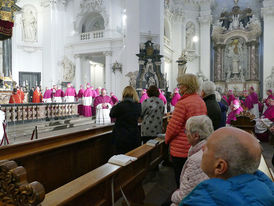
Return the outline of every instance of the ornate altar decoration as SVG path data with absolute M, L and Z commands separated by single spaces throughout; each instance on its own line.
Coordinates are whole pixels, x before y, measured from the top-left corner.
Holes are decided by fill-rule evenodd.
M 160 55 L 160 50 L 159 45 L 155 45 L 150 41 L 145 42 L 147 43 L 141 44 L 140 45 L 140 53 L 136 55 L 139 57 L 139 71 L 136 82 L 136 88 L 138 89 L 147 88 L 152 85 L 156 85 L 157 87 L 165 90 L 167 86 L 167 83 L 165 79 L 163 74 L 161 72 L 161 61 L 162 55 Z
M 21 10 L 21 8 L 16 5 L 17 0 L 2 0 L 0 3 L 1 8 L 0 9 L 0 40 L 3 40 L 8 39 L 12 37 L 12 29 L 14 25 L 14 19 L 13 21 L 14 16 L 14 12 L 17 11 Z
M 178 77 L 179 77 L 185 74 L 186 73 L 187 65 L 186 65 L 189 60 L 188 53 L 186 50 L 183 50 L 181 55 L 177 61 L 178 65 Z
M 231 12 L 222 12 L 220 18 L 216 25 L 213 26 L 212 38 L 214 43 L 214 80 L 216 84 L 223 92 L 229 89 L 233 90 L 237 93 L 242 91 L 246 88 L 253 86 L 258 92 L 259 88 L 259 69 L 258 52 L 259 38 L 261 34 L 261 25 L 259 20 L 253 15 L 253 11 L 249 8 L 241 10 L 238 4 L 238 0 L 234 0 L 235 4 Z
M 117 70 L 121 72 L 122 74 L 122 64 L 117 62 L 117 60 L 112 66 L 112 70 L 114 74 L 116 70 L 117 72 Z

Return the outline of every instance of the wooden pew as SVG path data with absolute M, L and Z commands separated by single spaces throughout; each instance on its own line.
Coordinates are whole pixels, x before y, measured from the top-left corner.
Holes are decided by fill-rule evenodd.
M 44 185 L 46 192 L 53 190 L 82 175 L 104 164 L 113 155 L 112 144 L 112 129 L 113 125 L 108 125 L 106 126 L 102 126 L 82 131 L 32 141 L 19 144 L 4 146 L 0 148 L 0 160 L 14 160 L 20 165 L 24 166 L 27 172 L 30 181 L 39 181 Z
M 127 155 L 136 157 L 139 159 L 124 167 L 119 166 L 107 163 L 96 169 L 66 184 L 47 194 L 45 199 L 42 203 L 42 206 L 61 205 L 79 205 L 83 206 L 92 205 L 96 206 L 111 205 L 113 201 L 117 201 L 121 196 L 121 188 L 130 202 L 139 203 L 143 203 L 145 196 L 142 186 L 142 182 L 148 170 L 156 166 L 160 162 L 167 151 L 166 146 L 163 141 L 155 147 L 143 145 L 127 153 Z
M 232 120 L 231 121 L 231 125 L 233 126 L 241 129 L 252 134 L 255 134 L 255 129 L 256 121 L 253 119 L 255 119 L 255 115 L 252 114 L 247 111 L 243 111 L 236 117 L 236 121 Z
M 40 183 L 36 181 L 29 184 L 27 180 L 26 170 L 21 166 L 18 167 L 16 163 L 13 161 L 2 160 L 0 163 L 0 205 L 3 206 L 31 206 L 35 206 L 42 202 L 45 196 L 45 192 L 44 187 Z

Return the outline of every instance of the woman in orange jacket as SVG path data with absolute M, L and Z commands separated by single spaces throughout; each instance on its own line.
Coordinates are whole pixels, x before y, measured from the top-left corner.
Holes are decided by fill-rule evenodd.
M 187 120 L 192 116 L 207 115 L 207 109 L 205 104 L 203 100 L 197 93 L 199 89 L 199 84 L 198 79 L 195 75 L 191 74 L 186 74 L 177 78 L 178 83 L 178 87 L 182 96 L 177 103 L 174 110 L 172 117 L 169 122 L 167 128 L 165 140 L 166 144 L 170 144 L 170 152 L 174 168 L 176 184 L 179 189 L 179 183 L 181 171 L 184 164 L 187 158 L 190 145 L 188 142 L 187 136 L 185 132 L 185 125 Z

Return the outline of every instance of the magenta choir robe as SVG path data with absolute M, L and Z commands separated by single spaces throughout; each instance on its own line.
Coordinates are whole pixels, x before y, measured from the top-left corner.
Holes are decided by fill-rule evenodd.
M 174 93 L 174 94 L 171 101 L 171 105 L 175 107 L 176 104 L 181 97 L 179 93 Z
M 111 123 L 111 120 L 109 115 L 110 111 L 111 108 L 113 104 L 111 98 L 109 96 L 105 96 L 99 95 L 101 96 L 97 96 L 94 100 L 94 106 L 96 110 L 96 123 L 99 124 Z M 106 105 L 107 106 L 103 106 L 104 102 Z
M 234 95 L 232 94 L 231 93 L 228 97 L 228 101 L 227 101 L 230 107 L 231 103 L 232 102 L 236 99 Z
M 226 123 L 229 124 L 231 123 L 231 120 L 236 120 L 236 115 L 239 115 L 243 110 L 244 109 L 240 106 L 239 108 L 230 112 L 227 118 L 227 119 Z
M 92 89 L 91 88 L 87 88 L 84 92 L 83 97 L 83 115 L 86 117 L 91 117 L 92 115 L 92 111 L 93 97 L 94 93 Z
M 57 89 L 54 95 L 53 96 L 54 102 L 61 103 L 62 103 L 62 98 L 64 97 L 64 93 L 62 89 Z
M 228 104 L 228 100 L 226 96 L 224 94 L 222 97 Z M 230 105 L 229 104 L 229 106 L 230 106 Z
M 253 108 L 249 111 L 254 114 L 256 118 L 259 118 L 259 106 L 258 102 L 259 104 L 258 95 L 255 93 L 257 92 L 253 92 L 250 94 L 253 106 Z
M 253 107 L 253 101 L 251 95 L 248 95 L 245 100 L 244 105 L 247 109 L 248 107 L 248 110 L 251 110 Z
M 265 118 L 269 119 L 270 121 L 274 122 L 274 106 L 270 105 L 264 113 L 265 114 L 263 114 Z
M 65 102 L 75 102 L 76 92 L 74 88 L 70 87 L 69 86 L 66 90 L 65 95 Z
M 97 89 L 93 90 L 94 92 L 94 96 L 96 97 L 100 95 L 100 92 L 98 87 Z
M 160 92 L 159 98 L 164 102 L 164 105 L 168 104 L 167 103 L 166 97 Z
M 78 108 L 78 113 L 79 115 L 83 115 L 83 99 L 84 91 L 85 91 L 82 87 L 79 91 L 77 96 L 78 98 L 79 103 Z
M 52 101 L 52 90 L 51 89 L 47 89 L 44 94 L 43 98 L 43 102 L 47 103 L 51 103 Z
M 111 98 L 113 105 L 114 105 L 118 102 L 119 102 L 118 98 L 114 95 L 112 95 Z
M 270 99 L 274 99 L 274 97 L 271 93 L 271 96 L 270 94 L 264 102 L 267 107 L 269 107 L 270 106 L 269 101 Z
M 140 103 L 141 103 L 145 100 L 149 98 L 147 94 L 148 93 L 144 93 L 141 97 L 140 99 Z

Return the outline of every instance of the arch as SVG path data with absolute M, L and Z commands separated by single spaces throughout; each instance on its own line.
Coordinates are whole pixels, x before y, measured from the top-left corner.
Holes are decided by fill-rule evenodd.
M 81 29 L 80 33 L 93 32 L 93 31 L 104 30 L 105 28 L 105 22 L 103 16 L 99 13 L 95 12 L 91 12 L 93 13 L 90 13 L 84 17 L 81 26 L 80 30 Z

